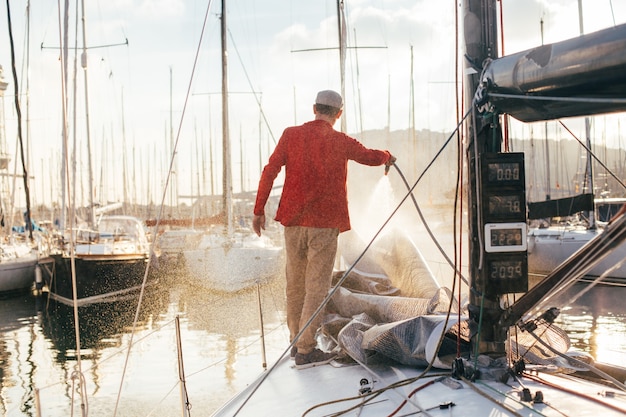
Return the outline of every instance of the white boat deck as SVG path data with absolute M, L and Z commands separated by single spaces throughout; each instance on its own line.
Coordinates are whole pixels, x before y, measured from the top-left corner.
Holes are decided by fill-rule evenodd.
M 453 379 L 449 370 L 432 370 L 422 377 L 423 369 L 399 365 L 377 365 L 367 369 L 359 365 L 344 366 L 333 363 L 312 368 L 299 370 L 293 367 L 294 362 L 286 357 L 259 377 L 257 381 L 239 394 L 214 414 L 214 417 L 255 416 L 265 415 L 286 416 L 402 416 L 415 415 L 448 416 L 623 416 L 626 412 L 626 394 L 616 392 L 608 387 L 566 376 L 537 373 L 533 376 L 520 378 L 523 385 L 511 378 L 505 383 L 484 379 L 473 381 Z M 523 391 L 526 387 L 530 401 L 522 401 Z M 371 389 L 370 393 L 360 394 L 362 388 Z M 532 401 L 543 397 L 542 403 Z

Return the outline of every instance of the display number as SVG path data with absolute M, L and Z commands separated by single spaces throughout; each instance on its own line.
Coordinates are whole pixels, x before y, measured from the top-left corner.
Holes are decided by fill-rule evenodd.
M 490 230 L 491 238 L 491 246 L 495 246 L 499 247 L 506 246 L 520 246 L 524 245 L 522 232 L 520 228 L 513 228 L 509 229 L 494 229 Z
M 495 280 L 515 280 L 523 278 L 523 262 L 520 260 L 502 260 L 500 261 L 491 261 L 489 265 L 489 275 L 490 279 Z
M 519 195 L 511 195 L 505 196 L 499 195 L 501 196 L 489 196 L 488 204 L 489 206 L 489 213 L 497 215 L 508 214 L 520 214 L 522 210 L 522 204 L 521 199 Z
M 520 181 L 520 163 L 506 163 L 503 162 L 499 163 L 488 163 L 488 182 L 499 182 Z

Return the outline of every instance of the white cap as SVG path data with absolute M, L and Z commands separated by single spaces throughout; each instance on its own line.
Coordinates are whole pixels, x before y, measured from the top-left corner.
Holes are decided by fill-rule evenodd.
M 343 105 L 343 101 L 340 94 L 332 90 L 325 90 L 318 92 L 315 103 L 332 107 L 339 109 L 341 109 Z

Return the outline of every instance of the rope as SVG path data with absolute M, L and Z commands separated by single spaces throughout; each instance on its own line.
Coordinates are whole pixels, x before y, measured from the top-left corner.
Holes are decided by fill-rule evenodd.
M 78 383 L 78 390 L 82 401 L 80 405 L 81 413 L 83 417 L 88 415 L 89 408 L 88 405 L 88 399 L 87 392 L 86 381 L 82 372 L 78 371 L 74 371 L 71 376 L 72 384 L 72 393 L 71 398 L 72 402 L 71 409 L 71 417 L 74 413 L 74 405 L 73 407 L 74 399 L 74 393 L 76 390 L 76 386 Z
M 588 400 L 607 407 L 615 411 L 621 412 L 626 414 L 626 409 L 618 407 L 612 404 L 607 403 L 596 398 L 582 393 L 578 391 L 571 390 L 560 385 L 551 383 L 537 376 L 534 376 L 526 373 L 523 375 L 527 378 L 543 384 L 545 385 L 576 396 L 582 397 Z
M 581 361 L 577 359 L 564 354 L 555 349 L 549 344 L 544 341 L 532 331 L 529 331 L 529 334 L 533 337 L 542 345 L 552 352 L 569 362 L 589 370 L 590 371 L 607 380 L 614 384 L 616 388 L 626 392 L 626 386 L 615 378 L 610 375 L 591 365 Z
M 506 393 L 502 392 L 495 388 L 485 383 L 479 382 L 479 384 L 501 395 L 506 398 L 510 399 L 520 405 L 532 411 L 533 415 L 537 414 L 541 416 L 546 416 L 545 414 L 521 401 L 517 398 L 511 396 Z M 511 412 L 517 416 L 523 416 L 518 413 L 509 406 L 507 406 L 503 401 L 502 403 L 497 400 L 481 390 L 475 384 L 470 381 L 466 381 L 470 386 L 471 388 L 484 397 L 501 406 L 507 410 L 507 411 Z M 558 412 L 563 415 L 563 413 L 555 409 Z

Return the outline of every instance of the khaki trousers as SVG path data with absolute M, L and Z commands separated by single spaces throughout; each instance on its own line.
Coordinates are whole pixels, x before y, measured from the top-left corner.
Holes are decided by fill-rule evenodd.
M 290 333 L 290 340 L 292 342 L 321 304 L 327 295 L 331 285 L 334 262 L 337 250 L 337 240 L 339 232 L 338 228 L 316 228 L 296 226 L 284 227 L 284 232 L 286 255 L 286 288 L 287 310 L 287 323 Z M 322 323 L 324 313 L 320 313 L 303 332 L 296 344 L 299 353 L 308 353 L 316 347 L 315 333 Z

